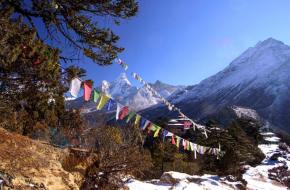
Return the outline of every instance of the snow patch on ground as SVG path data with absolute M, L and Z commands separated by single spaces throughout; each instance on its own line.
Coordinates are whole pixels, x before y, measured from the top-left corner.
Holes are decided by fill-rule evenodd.
M 215 175 L 205 175 L 201 176 L 193 175 L 189 175 L 184 173 L 174 172 L 167 172 L 162 175 L 169 175 L 179 182 L 175 183 L 177 184 L 172 184 L 163 182 L 160 180 L 153 180 L 145 182 L 143 182 L 133 179 L 128 182 L 126 186 L 131 190 L 193 190 L 191 189 L 198 190 L 202 190 L 206 189 L 211 190 L 232 190 L 233 188 L 232 186 L 237 184 L 237 182 L 226 182 L 221 181 L 221 178 Z M 194 180 L 195 182 L 190 182 Z

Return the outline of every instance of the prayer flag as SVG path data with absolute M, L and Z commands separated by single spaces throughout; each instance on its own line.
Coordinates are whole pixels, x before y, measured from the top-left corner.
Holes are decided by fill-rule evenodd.
M 124 106 L 121 110 L 120 112 L 119 119 L 123 120 L 128 114 L 129 112 L 129 107 L 128 106 Z
M 107 110 L 110 111 L 112 106 L 113 100 L 111 99 L 110 98 L 107 104 Z
M 117 103 L 116 116 L 116 120 L 120 119 L 119 118 L 120 112 L 122 110 L 123 106 L 121 104 Z
M 71 82 L 70 88 L 70 92 L 73 97 L 77 97 L 81 86 L 81 80 L 77 78 L 74 78 Z
M 97 110 L 101 110 L 107 102 L 109 99 L 109 97 L 104 94 L 103 95 L 102 93 L 101 98 L 97 106 Z
M 167 130 L 163 130 L 162 135 L 163 142 L 164 142 L 166 137 L 168 133 L 168 131 Z
M 93 92 L 93 101 L 96 103 L 98 100 L 100 96 L 99 92 L 95 90 Z
M 141 116 L 140 128 L 144 129 L 143 128 L 144 124 L 145 126 L 146 120 L 147 119 L 145 119 L 142 117 Z
M 85 101 L 89 101 L 90 99 L 91 94 L 92 90 L 92 85 L 89 81 L 85 81 L 84 84 L 84 99 Z
M 130 113 L 129 113 L 126 121 L 127 123 L 132 119 L 135 114 L 134 112 L 130 111 Z
M 137 125 L 140 123 L 141 116 L 137 114 L 135 118 L 135 120 L 134 124 Z
M 159 126 L 158 127 L 154 134 L 154 138 L 158 137 L 159 132 L 161 129 Z
M 173 145 L 177 144 L 175 142 L 174 135 L 172 135 L 172 139 L 171 140 Z
M 149 125 L 150 125 L 150 121 L 146 120 L 145 124 L 142 126 L 142 130 L 145 130 L 148 124 Z
M 155 125 L 157 124 L 152 124 L 149 129 L 149 130 L 154 131 L 156 131 L 157 130 L 159 126 Z
M 179 149 L 180 140 L 180 137 L 178 136 L 176 136 L 176 145 Z

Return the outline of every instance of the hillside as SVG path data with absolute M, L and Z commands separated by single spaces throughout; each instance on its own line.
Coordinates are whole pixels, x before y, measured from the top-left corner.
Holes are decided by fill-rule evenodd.
M 23 190 L 29 189 L 58 190 L 78 189 L 77 183 L 79 183 L 81 178 L 79 178 L 75 175 L 64 170 L 62 163 L 64 159 L 68 154 L 68 151 L 56 148 L 39 141 L 33 140 L 27 137 L 22 136 L 18 134 L 10 133 L 0 127 L 0 179 L 4 180 L 8 186 Z

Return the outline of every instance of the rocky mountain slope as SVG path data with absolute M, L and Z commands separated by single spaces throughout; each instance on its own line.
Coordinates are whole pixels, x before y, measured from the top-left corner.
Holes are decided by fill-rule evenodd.
M 289 115 L 290 109 L 290 47 L 279 41 L 272 38 L 269 38 L 248 49 L 240 56 L 231 62 L 225 69 L 193 86 L 189 86 L 183 90 L 173 94 L 169 99 L 186 114 L 194 119 L 200 120 L 219 113 L 222 109 L 236 105 L 240 107 L 248 107 L 257 111 L 261 117 L 267 120 L 274 125 L 289 132 L 290 119 Z M 148 117 L 155 118 L 168 113 L 165 106 L 161 105 L 159 106 L 154 106 L 145 111 Z M 175 115 L 171 111 L 168 115 Z

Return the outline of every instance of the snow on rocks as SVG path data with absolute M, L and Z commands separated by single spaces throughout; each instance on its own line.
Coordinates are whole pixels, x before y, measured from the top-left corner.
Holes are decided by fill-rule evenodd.
M 193 175 L 189 175 L 184 173 L 174 172 L 166 172 L 161 176 L 160 180 L 154 180 L 143 182 L 133 179 L 128 182 L 126 186 L 131 190 L 188 190 L 192 189 L 197 190 L 202 190 L 206 189 L 211 190 L 211 189 L 216 190 L 225 190 L 240 189 L 244 189 L 242 183 L 234 180 L 229 181 L 229 180 L 225 178 L 221 178 L 215 175 L 205 175 L 201 176 Z
M 283 185 L 284 182 L 289 180 L 288 179 L 289 174 L 288 169 L 290 165 L 290 161 L 287 149 L 280 149 L 281 146 L 286 144 L 280 143 L 279 145 L 280 138 L 276 137 L 274 133 L 270 132 L 265 132 L 260 134 L 263 135 L 265 140 L 271 144 L 262 144 L 258 146 L 266 156 L 266 157 L 261 164 L 255 167 L 251 167 L 243 174 L 243 178 L 247 181 L 247 188 L 251 190 L 257 189 L 274 190 L 280 190 L 287 189 L 287 187 Z

